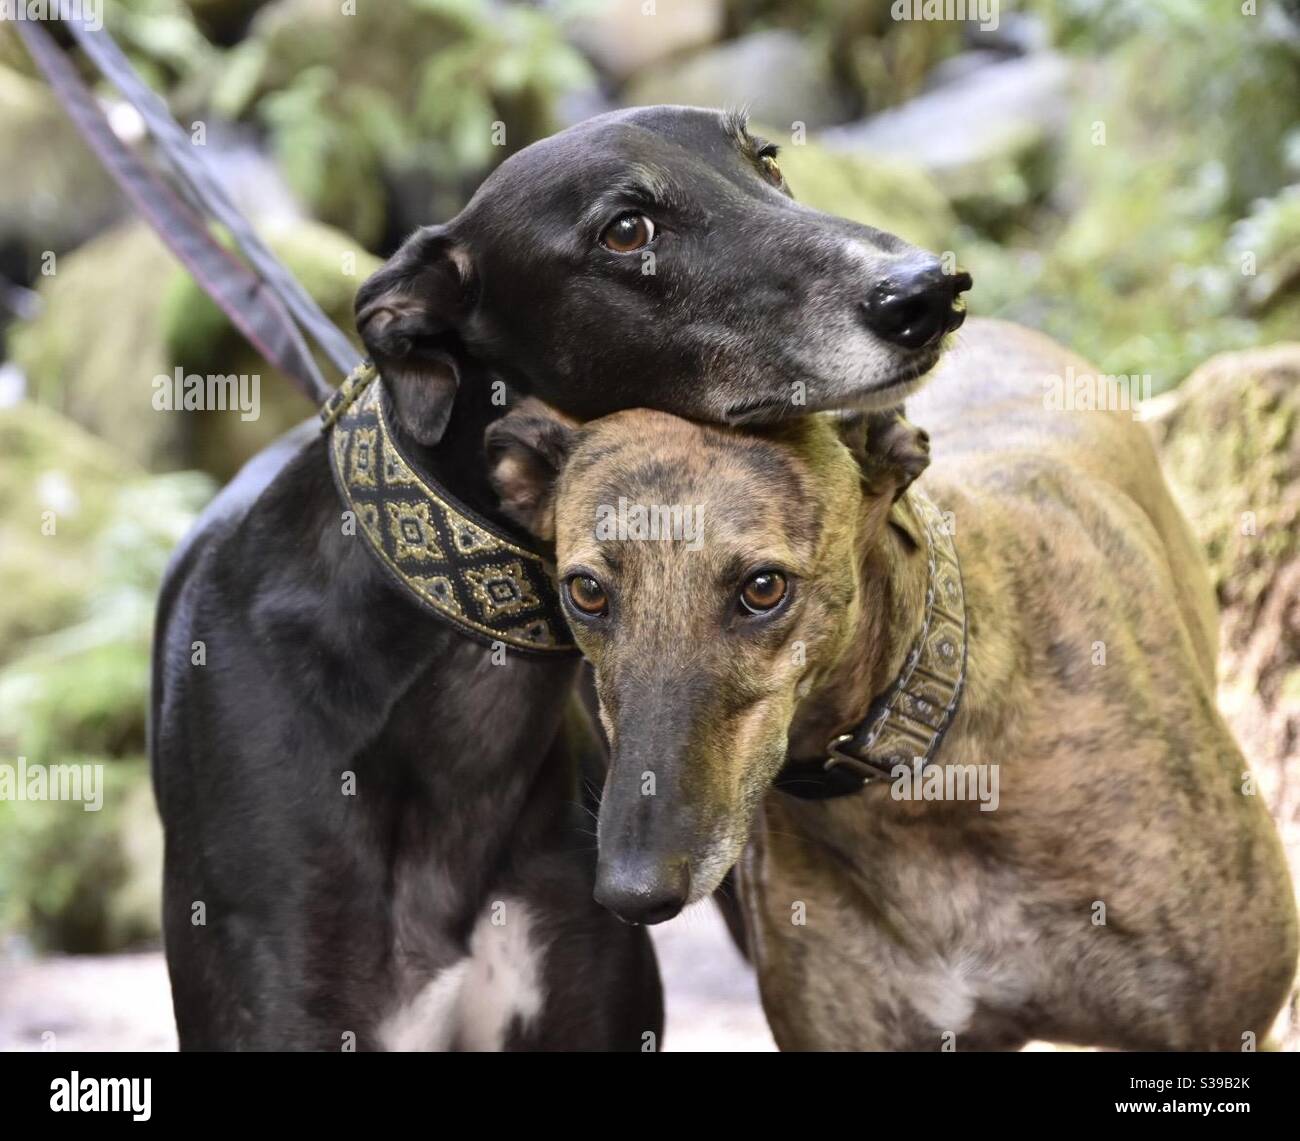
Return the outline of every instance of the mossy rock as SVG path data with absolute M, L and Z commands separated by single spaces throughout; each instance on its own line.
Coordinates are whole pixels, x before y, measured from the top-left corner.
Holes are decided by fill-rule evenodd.
M 1207 361 L 1186 380 L 1155 423 L 1162 440 L 1163 457 L 1185 509 L 1206 550 L 1224 618 L 1225 648 L 1238 653 L 1259 633 L 1261 616 L 1287 567 L 1300 559 L 1300 341 L 1219 356 Z M 1279 645 L 1275 666 L 1300 661 L 1300 630 L 1282 632 L 1294 641 Z
M 27 375 L 31 393 L 38 402 L 60 410 L 151 471 L 194 466 L 225 478 L 286 428 L 311 415 L 313 410 L 287 379 L 269 367 L 144 224 L 129 221 L 58 260 L 56 275 L 39 280 L 43 310 L 34 321 L 11 328 L 9 353 Z M 358 285 L 380 262 L 344 235 L 314 222 L 299 221 L 261 235 L 272 250 L 341 328 L 352 331 L 352 300 Z M 237 411 L 184 413 L 154 408 L 155 377 L 172 376 L 178 366 L 184 373 L 257 376 L 260 416 L 245 422 Z M 328 365 L 324 375 L 339 379 Z
M 51 409 L 27 402 L 0 410 L 0 499 L 6 506 L 0 529 L 0 652 L 0 758 L 10 765 L 21 756 L 31 765 L 101 764 L 104 794 L 101 809 L 87 812 L 80 802 L 0 800 L 0 933 L 19 929 L 41 949 L 80 952 L 115 951 L 157 938 L 161 837 L 144 761 L 151 624 L 165 561 L 215 487 L 197 472 L 154 476 Z
M 937 251 L 947 248 L 953 239 L 957 223 L 944 195 L 925 174 L 904 161 L 879 159 L 857 154 L 832 152 L 814 141 L 795 145 L 787 142 L 787 135 L 761 123 L 752 124 L 754 131 L 784 144 L 778 161 L 796 199 L 807 206 L 890 232 L 924 248 Z
M 681 104 L 705 107 L 748 107 L 756 118 L 780 124 L 788 131 L 796 120 L 813 130 L 846 120 L 854 106 L 840 89 L 833 74 L 827 49 L 818 40 L 781 29 L 750 33 L 701 51 L 651 67 L 634 77 L 623 95 L 627 105 Z
M 103 803 L 98 811 L 87 811 L 83 803 L 63 801 L 3 801 L 0 810 L 0 931 L 20 929 L 38 950 L 83 953 L 115 952 L 153 942 L 158 938 L 161 907 L 162 835 L 144 759 L 114 760 L 87 755 L 74 762 L 101 765 Z
M 0 65 L 0 154 L 5 156 L 4 174 L 0 181 L 0 249 L 5 271 L 26 281 L 42 272 L 46 251 L 60 254 L 85 240 L 123 212 L 123 205 L 116 188 L 43 82 Z M 13 31 L 0 24 L 1 43 L 22 52 L 21 44 L 12 43 Z
M 145 223 L 130 220 L 108 231 L 74 251 L 57 259 L 54 275 L 37 279 L 43 309 L 33 321 L 11 327 L 8 343 L 10 356 L 25 372 L 33 398 L 61 412 L 121 450 L 137 464 L 155 469 L 182 465 L 185 451 L 179 423 L 152 409 L 152 378 L 172 370 L 165 350 L 158 298 L 183 271 Z
M 1157 401 L 1152 424 L 1161 447 L 1163 463 L 1176 496 L 1206 550 L 1221 609 L 1218 705 L 1233 730 L 1283 839 L 1294 878 L 1300 883 L 1300 790 L 1295 779 L 1300 752 L 1300 343 L 1292 342 L 1217 356 L 1200 367 L 1180 388 Z M 1300 1024 L 1294 1017 L 1280 1029 L 1281 1049 L 1300 1050 Z M 1289 1009 L 1300 1012 L 1300 1001 L 1293 990 Z
M 994 63 L 978 58 L 966 69 L 906 103 L 859 122 L 828 131 L 823 139 L 833 150 L 904 159 L 923 169 L 942 189 L 958 216 L 965 222 L 992 234 L 1004 233 L 1027 218 L 1047 196 L 1052 181 L 1060 137 L 1067 119 L 1073 68 L 1067 60 L 1053 53 L 1044 52 Z
M 7 565 L 1 586 L 17 604 L 1 611 L 8 627 L 0 658 L 0 755 L 22 753 L 39 760 L 75 754 L 127 755 L 144 750 L 151 628 L 158 589 L 168 557 L 215 489 L 209 477 L 191 472 L 154 476 L 79 468 L 73 476 L 55 460 L 36 483 L 37 509 L 45 486 L 58 489 L 47 493 L 58 505 L 55 531 L 30 541 L 32 506 L 16 515 L 19 560 Z M 76 442 L 79 432 L 71 425 L 60 439 Z M 36 419 L 50 414 L 35 408 Z

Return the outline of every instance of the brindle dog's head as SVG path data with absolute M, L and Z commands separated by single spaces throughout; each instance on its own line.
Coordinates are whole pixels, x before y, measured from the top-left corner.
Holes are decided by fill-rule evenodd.
M 788 731 L 798 703 L 844 655 L 862 603 L 859 571 L 865 552 L 880 539 L 895 498 L 927 461 L 926 437 L 891 413 L 841 420 L 819 415 L 757 431 L 705 426 L 646 409 L 623 412 L 580 426 L 529 400 L 488 429 L 491 472 L 506 512 L 556 547 L 562 597 L 577 640 L 592 664 L 612 755 L 599 818 L 598 901 L 628 920 L 657 923 L 713 891 L 746 843 L 756 807 L 786 758 Z
M 649 407 L 723 424 L 779 420 L 824 408 L 882 408 L 897 405 L 937 361 L 946 335 L 962 322 L 968 273 L 945 273 L 940 259 L 882 231 L 815 211 L 794 201 L 774 157 L 776 146 L 748 132 L 743 116 L 689 107 L 648 107 L 602 115 L 519 151 L 493 172 L 463 211 L 448 223 L 421 229 L 361 287 L 356 303 L 358 329 L 387 382 L 405 427 L 421 442 L 435 444 L 445 428 L 458 387 L 469 372 L 486 370 L 584 420 L 629 407 Z

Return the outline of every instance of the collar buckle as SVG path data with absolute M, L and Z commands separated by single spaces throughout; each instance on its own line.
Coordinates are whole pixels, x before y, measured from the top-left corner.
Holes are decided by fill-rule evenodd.
M 858 757 L 845 751 L 841 746 L 845 745 L 853 739 L 853 733 L 844 733 L 831 740 L 827 750 L 828 755 L 824 766 L 827 772 L 841 767 L 859 779 L 865 785 L 885 779 L 885 775 L 872 765 Z

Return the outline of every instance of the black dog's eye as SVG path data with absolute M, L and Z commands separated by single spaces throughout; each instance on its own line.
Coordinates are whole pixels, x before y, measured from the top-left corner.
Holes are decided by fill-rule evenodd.
M 581 613 L 595 617 L 605 614 L 608 610 L 608 599 L 603 587 L 592 576 L 579 574 L 572 577 L 567 581 L 567 588 L 570 601 Z
M 784 188 L 784 178 L 776 157 L 780 149 L 778 145 L 760 138 L 755 138 L 756 154 L 758 163 L 766 180 L 778 188 Z
M 785 576 L 776 571 L 763 571 L 751 576 L 743 586 L 740 596 L 740 606 L 743 612 L 755 615 L 771 612 L 783 602 L 787 594 L 788 584 Z
M 629 213 L 619 217 L 605 229 L 600 238 L 601 244 L 611 251 L 618 253 L 628 253 L 642 248 L 649 244 L 655 234 L 655 226 L 652 220 L 643 214 Z

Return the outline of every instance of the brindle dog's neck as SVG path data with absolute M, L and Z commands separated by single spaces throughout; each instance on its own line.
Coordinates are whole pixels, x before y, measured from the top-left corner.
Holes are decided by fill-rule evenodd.
M 906 497 L 891 509 L 890 521 L 874 541 L 860 538 L 857 567 L 859 601 L 850 621 L 851 631 L 838 658 L 818 671 L 819 680 L 798 706 L 789 734 L 789 756 L 800 758 L 818 757 L 836 735 L 857 728 L 875 697 L 886 690 L 898 676 L 922 625 L 929 572 L 926 551 L 909 536 L 923 533 Z

